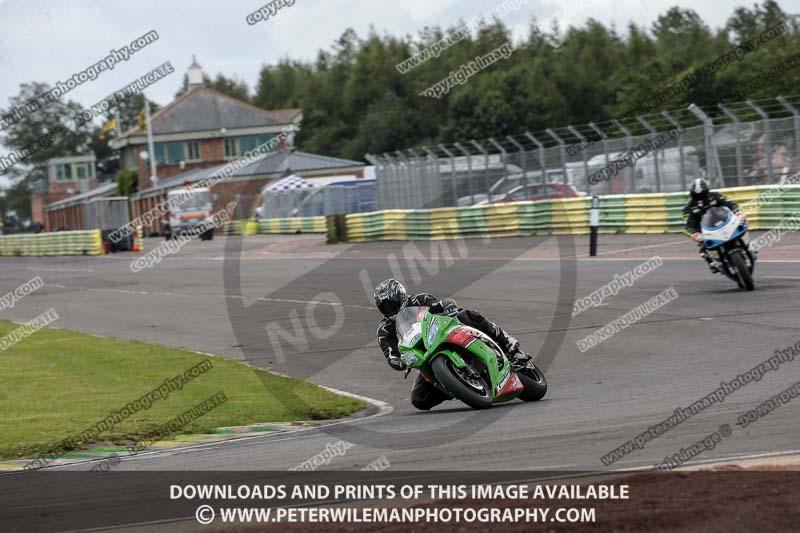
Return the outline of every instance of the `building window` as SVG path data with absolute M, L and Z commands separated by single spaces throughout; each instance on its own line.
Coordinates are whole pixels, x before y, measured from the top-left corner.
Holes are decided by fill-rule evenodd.
M 230 158 L 238 156 L 239 153 L 238 148 L 238 138 L 226 138 L 224 144 L 224 150 L 226 158 Z
M 256 141 L 257 143 L 256 136 L 243 136 L 238 138 L 239 144 L 240 153 L 244 154 L 252 150 L 257 147 Z
M 67 163 L 62 164 L 56 164 L 56 179 L 62 181 L 68 181 L 72 179 L 72 169 L 71 164 Z
M 230 158 L 245 154 L 268 142 L 276 136 L 272 134 L 264 134 L 260 135 L 251 135 L 227 138 L 225 140 L 225 157 Z
M 160 164 L 176 164 L 185 160 L 184 151 L 184 147 L 185 143 L 181 142 L 168 142 L 166 143 L 154 143 L 154 149 L 156 162 Z
M 80 164 L 76 164 L 76 175 L 78 179 L 86 179 L 90 176 L 88 176 L 88 172 L 87 165 L 82 163 Z
M 186 144 L 187 148 L 186 151 L 188 155 L 187 161 L 200 161 L 200 147 L 199 142 L 187 142 Z

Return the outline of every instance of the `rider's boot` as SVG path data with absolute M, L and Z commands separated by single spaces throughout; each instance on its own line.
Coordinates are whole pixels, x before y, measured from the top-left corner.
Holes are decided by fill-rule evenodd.
M 498 334 L 496 337 L 501 348 L 505 352 L 512 363 L 523 366 L 531 359 L 530 355 L 520 349 L 520 344 L 518 340 L 497 326 Z

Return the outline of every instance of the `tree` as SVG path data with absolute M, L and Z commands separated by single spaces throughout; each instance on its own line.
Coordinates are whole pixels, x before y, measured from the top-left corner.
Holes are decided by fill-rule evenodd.
M 246 102 L 250 102 L 249 89 L 246 83 L 236 78 L 227 78 L 222 74 L 218 74 L 214 80 L 207 84 L 209 87 L 229 96 Z
M 120 171 L 116 178 L 117 186 L 117 194 L 121 196 L 129 196 L 137 191 L 138 183 L 138 175 L 136 171 L 132 170 Z
M 144 107 L 145 97 L 143 93 L 137 93 L 123 100 L 107 113 L 105 117 L 105 123 L 118 116 L 120 121 L 118 125 L 119 131 L 122 132 L 138 127 L 140 114 L 142 114 Z M 158 111 L 160 107 L 157 103 L 147 99 L 151 115 Z M 119 135 L 116 129 L 109 137 L 112 138 Z
M 12 153 L 28 147 L 49 135 L 53 135 L 53 143 L 34 151 L 22 161 L 6 172 L 12 177 L 12 185 L 6 192 L 6 208 L 16 210 L 22 217 L 29 218 L 31 213 L 30 203 L 32 190 L 45 190 L 47 186 L 47 159 L 89 152 L 92 135 L 96 127 L 91 124 L 83 124 L 75 120 L 82 110 L 81 106 L 73 101 L 58 99 L 24 116 L 9 126 L 3 139 L 4 146 Z M 9 109 L 17 108 L 52 89 L 48 84 L 37 82 L 21 84 L 19 94 L 9 99 Z
M 182 79 L 181 86 L 175 94 L 175 98 L 177 98 L 188 92 L 189 81 L 188 80 L 188 75 L 185 73 Z M 207 74 L 203 73 L 203 81 L 204 85 L 208 86 L 211 82 L 211 80 Z

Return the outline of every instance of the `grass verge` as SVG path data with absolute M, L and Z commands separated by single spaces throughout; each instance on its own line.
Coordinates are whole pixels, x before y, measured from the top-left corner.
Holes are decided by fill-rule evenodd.
M 260 422 L 333 419 L 345 416 L 368 407 L 365 402 L 335 394 L 310 383 L 278 376 L 218 357 L 210 357 L 184 350 L 132 341 L 97 337 L 65 330 L 44 328 L 0 353 L 0 459 L 31 457 L 60 448 L 63 440 L 80 434 L 164 383 L 169 378 L 175 378 L 207 359 L 212 366 L 163 398 L 153 400 L 149 408 L 141 408 L 77 447 L 90 448 L 105 444 L 135 444 L 140 438 L 220 391 L 224 392 L 227 401 L 180 428 L 179 433 L 208 433 L 221 426 L 243 425 Z M 0 337 L 7 335 L 20 325 L 0 320 Z M 290 402 L 292 397 L 303 398 L 303 406 Z

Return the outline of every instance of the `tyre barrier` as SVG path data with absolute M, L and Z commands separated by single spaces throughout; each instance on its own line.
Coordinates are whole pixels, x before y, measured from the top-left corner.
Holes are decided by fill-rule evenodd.
M 431 240 L 461 237 L 542 235 L 547 234 L 589 234 L 589 214 L 591 197 L 571 198 L 465 207 L 409 210 L 391 210 L 345 215 L 345 229 L 335 236 L 329 235 L 329 240 L 355 242 L 382 240 Z M 688 193 L 671 193 L 600 196 L 600 233 L 636 234 L 681 232 L 684 228 L 683 207 L 688 200 Z M 727 188 L 718 190 L 738 204 L 748 217 L 749 228 L 753 230 L 775 229 L 786 218 L 800 214 L 800 185 L 776 185 Z
M 284 234 L 313 233 L 323 234 L 327 232 L 326 219 L 323 215 L 313 217 L 299 217 L 264 219 L 254 220 L 242 220 L 232 221 L 225 224 L 223 229 L 224 235 L 236 235 L 275 234 Z
M 17 234 L 0 236 L 0 256 L 56 256 L 79 255 L 104 255 L 104 249 L 100 230 L 87 230 L 85 231 L 67 231 L 32 234 Z

